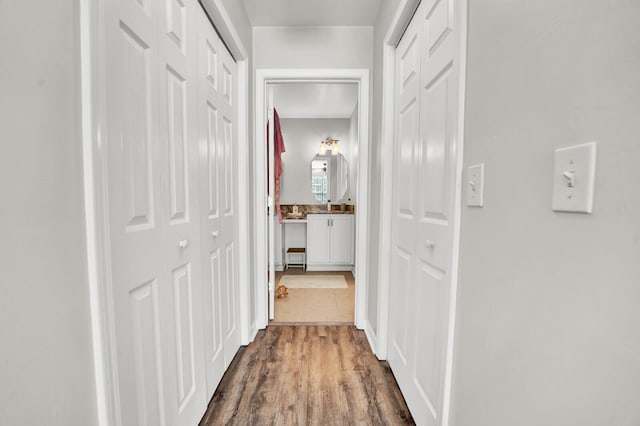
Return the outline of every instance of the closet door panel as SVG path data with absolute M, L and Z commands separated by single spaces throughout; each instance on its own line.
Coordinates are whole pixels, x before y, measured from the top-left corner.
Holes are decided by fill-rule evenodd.
M 230 364 L 239 346 L 240 336 L 238 312 L 236 303 L 239 299 L 237 278 L 238 274 L 237 251 L 238 230 L 237 225 L 237 195 L 238 190 L 236 177 L 238 172 L 237 165 L 237 142 L 238 138 L 236 110 L 237 98 L 237 66 L 231 55 L 220 41 L 218 61 L 218 75 L 220 80 L 218 86 L 218 93 L 221 97 L 219 121 L 219 129 L 220 137 L 223 142 L 223 175 L 221 192 L 223 196 L 222 229 L 221 242 L 225 248 L 224 252 L 226 269 L 223 284 L 223 289 L 227 301 L 223 314 L 225 318 L 224 325 L 224 352 L 225 368 Z
M 215 33 L 209 29 L 209 23 L 203 15 L 198 18 L 198 103 L 200 154 L 200 189 L 201 199 L 207 202 L 199 207 L 202 213 L 201 222 L 202 254 L 205 265 L 202 278 L 205 346 L 205 372 L 207 393 L 212 394 L 224 371 L 224 358 L 222 332 L 222 315 L 223 303 L 221 283 L 223 275 L 222 247 L 220 243 L 221 228 L 220 187 L 219 183 L 223 165 L 222 158 L 223 147 L 219 135 L 219 97 L 216 92 L 217 82 L 217 61 L 220 43 Z
M 417 169 L 416 151 L 419 137 L 420 39 L 419 25 L 412 21 L 397 48 L 396 69 L 396 120 L 397 124 L 394 145 L 394 178 L 391 264 L 392 276 L 395 280 L 394 289 L 390 294 L 390 310 L 389 361 L 399 384 L 411 383 L 410 365 L 415 342 L 412 336 L 415 329 L 416 313 L 414 280 L 416 243 L 414 233 L 414 224 L 417 213 L 416 191 Z
M 220 220 L 220 183 L 219 185 L 221 168 L 223 166 L 222 157 L 222 145 L 219 138 L 218 125 L 219 121 L 218 114 L 218 109 L 212 104 L 210 100 L 205 99 L 205 103 L 204 112 L 205 116 L 206 148 L 205 154 L 206 158 L 206 176 L 205 189 L 208 205 L 207 218 L 213 221 Z
M 108 228 L 110 235 L 110 252 L 112 292 L 112 309 L 117 370 L 116 391 L 122 424 L 150 425 L 168 425 L 165 388 L 166 382 L 165 369 L 168 364 L 168 339 L 160 332 L 170 324 L 165 303 L 170 286 L 168 277 L 161 261 L 163 255 L 162 200 L 160 146 L 158 142 L 158 60 L 159 50 L 157 38 L 158 24 L 157 3 L 132 0 L 114 0 L 105 4 L 105 36 L 106 114 L 104 146 L 106 178 L 108 182 Z
M 222 265 L 221 261 L 222 257 L 220 248 L 215 248 L 209 255 L 209 270 L 207 271 L 210 277 L 210 281 L 208 287 L 208 297 L 205 301 L 206 308 L 204 310 L 214 317 L 212 319 L 205 315 L 206 333 L 205 339 L 206 343 L 205 351 L 207 366 L 207 382 L 208 392 L 211 393 L 211 388 L 215 389 L 224 369 L 223 365 L 223 361 L 222 314 L 221 302 L 223 298 L 221 282 L 222 282 Z
M 178 404 L 178 415 L 189 404 L 200 387 L 196 383 L 196 367 L 194 347 L 194 323 L 198 318 L 194 318 L 193 301 L 193 295 L 194 289 L 191 263 L 187 263 L 175 268 L 172 273 L 174 325 L 175 329 L 174 336 L 176 357 L 174 361 L 176 374 L 176 380 L 175 384 L 176 392 L 175 396 Z
M 168 293 L 167 310 L 170 315 L 168 365 L 165 372 L 167 379 L 167 410 L 174 425 L 192 425 L 199 421 L 207 401 L 204 378 L 204 346 L 202 324 L 202 289 L 201 280 L 202 260 L 201 255 L 198 180 L 198 170 L 197 63 L 197 30 L 195 23 L 200 7 L 195 0 L 163 0 L 161 6 L 159 41 L 160 45 L 159 86 L 161 169 L 163 191 L 165 243 L 164 263 L 171 281 L 171 287 Z
M 397 198 L 395 215 L 410 220 L 415 214 L 415 200 L 414 195 L 415 183 L 416 141 L 418 137 L 419 127 L 418 119 L 419 111 L 418 89 L 419 83 L 419 36 L 416 31 L 406 33 L 402 43 L 398 47 L 399 60 L 397 68 L 400 78 L 397 85 L 398 97 L 397 106 L 399 113 L 397 118 L 398 122 L 396 165 Z
M 417 425 L 442 425 L 447 415 L 447 381 L 451 374 L 446 359 L 452 344 L 452 270 L 453 264 L 456 170 L 459 160 L 459 144 L 456 138 L 456 125 L 458 118 L 458 61 L 459 32 L 455 26 L 457 9 L 454 0 L 424 0 L 419 6 L 397 49 L 396 114 L 397 131 L 394 143 L 394 186 L 392 237 L 392 276 L 397 278 L 390 302 L 389 362 Z
M 239 347 L 237 276 L 237 208 L 236 159 L 237 123 L 235 110 L 237 91 L 236 64 L 222 44 L 197 0 L 111 0 L 105 2 L 106 119 L 104 155 L 108 195 L 112 290 L 118 407 L 121 424 L 178 426 L 197 424 L 226 367 Z
M 192 6 L 185 4 L 192 0 L 165 0 L 166 5 L 165 10 L 165 17 L 166 21 L 165 32 L 168 38 L 173 42 L 174 42 L 178 50 L 184 53 L 187 49 L 187 44 L 188 38 L 185 33 L 189 30 L 193 33 L 192 29 L 193 21 L 189 15 L 188 17 L 188 8 Z M 190 12 L 195 14 L 195 11 Z

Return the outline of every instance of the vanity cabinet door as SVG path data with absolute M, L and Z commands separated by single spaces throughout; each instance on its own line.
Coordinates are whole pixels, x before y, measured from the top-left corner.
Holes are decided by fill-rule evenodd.
M 329 228 L 330 228 L 331 239 L 330 244 L 330 259 L 331 263 L 340 264 L 353 264 L 353 215 L 331 215 L 330 224 Z
M 307 262 L 309 270 L 349 270 L 354 261 L 353 249 L 354 245 L 354 228 L 353 215 L 331 214 L 311 214 L 307 216 Z
M 330 262 L 330 229 L 329 224 L 330 222 L 329 215 L 320 214 L 322 215 L 307 215 L 307 263 L 314 264 L 326 264 Z

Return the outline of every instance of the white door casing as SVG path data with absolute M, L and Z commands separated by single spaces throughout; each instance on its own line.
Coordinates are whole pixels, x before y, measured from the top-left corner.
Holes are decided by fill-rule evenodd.
M 359 83 L 358 103 L 358 132 L 357 203 L 362 206 L 368 206 L 368 177 L 369 113 L 369 69 L 266 69 L 256 69 L 255 92 L 255 141 L 267 140 L 266 125 L 268 112 L 267 89 L 269 83 L 288 83 L 305 82 L 328 83 Z M 258 213 L 265 211 L 267 206 L 267 145 L 256 142 L 254 161 L 254 186 L 256 190 L 254 208 L 256 212 L 254 220 L 254 249 L 255 269 L 254 280 L 256 299 L 256 328 L 263 328 L 267 326 L 269 317 L 268 267 L 268 217 Z M 366 208 L 356 208 L 355 219 L 355 241 L 354 274 L 356 279 L 355 326 L 361 329 L 365 328 L 366 285 L 357 285 L 368 281 L 366 264 L 368 259 L 368 213 Z
M 419 425 L 446 425 L 447 419 L 455 305 L 455 270 L 457 263 L 457 247 L 461 148 L 458 129 L 460 117 L 459 102 L 459 54 L 460 38 L 459 11 L 454 0 L 423 0 L 397 47 L 395 76 L 396 86 L 393 198 L 392 204 L 391 273 L 395 283 L 390 295 L 389 336 L 388 359 L 414 418 Z
M 267 141 L 267 168 L 268 172 L 267 183 L 268 196 L 267 206 L 268 246 L 267 250 L 268 254 L 268 264 L 267 277 L 268 297 L 269 303 L 268 310 L 269 320 L 273 320 L 275 317 L 275 234 L 276 205 L 275 200 L 275 133 L 276 131 L 275 120 L 273 85 L 268 85 L 266 89 L 267 99 L 267 124 L 268 128 Z

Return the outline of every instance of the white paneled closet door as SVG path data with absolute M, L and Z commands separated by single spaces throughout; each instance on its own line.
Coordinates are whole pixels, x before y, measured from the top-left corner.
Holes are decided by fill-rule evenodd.
M 186 426 L 198 423 L 221 376 L 239 346 L 237 311 L 237 247 L 235 166 L 237 133 L 234 114 L 236 86 L 235 64 L 222 44 L 196 0 L 110 0 L 104 2 L 106 117 L 104 152 L 108 197 L 111 273 L 113 287 L 112 308 L 116 366 L 115 383 L 120 424 L 148 426 Z M 209 374 L 212 358 L 218 369 L 213 376 Z M 209 97 L 211 83 L 215 86 L 215 96 Z
M 159 3 L 161 9 L 159 39 L 159 91 L 161 164 L 164 240 L 164 266 L 169 279 L 170 291 L 166 313 L 170 317 L 167 340 L 168 352 L 167 356 L 168 368 L 166 372 L 166 407 L 174 425 L 194 425 L 200 420 L 207 402 L 205 391 L 204 368 L 203 315 L 202 309 L 201 256 L 199 192 L 199 162 L 197 96 L 198 92 L 197 69 L 197 17 L 203 13 L 195 0 L 164 0 Z
M 237 96 L 237 66 L 231 55 L 220 40 L 220 62 L 219 75 L 221 79 L 221 89 L 223 102 L 220 106 L 219 127 L 220 135 L 223 146 L 223 157 L 224 167 L 219 189 L 222 196 L 222 224 L 221 245 L 224 251 L 223 301 L 224 305 L 222 322 L 225 354 L 225 368 L 230 364 L 237 351 L 240 341 L 239 314 L 238 308 L 239 290 L 237 281 L 238 273 L 238 227 L 237 198 L 238 192 L 237 177 L 237 142 L 238 138 L 236 110 Z
M 158 78 L 159 50 L 158 46 L 159 2 L 122 0 L 105 2 L 107 123 L 105 148 L 107 168 L 109 219 L 113 292 L 113 310 L 117 359 L 117 387 L 122 425 L 171 425 L 165 405 L 167 398 L 166 373 L 169 368 L 167 331 L 171 322 L 171 286 L 163 263 L 164 247 L 159 131 Z
M 455 0 L 423 0 L 398 46 L 396 56 L 396 133 L 394 163 L 394 184 L 391 273 L 395 283 L 390 302 L 389 362 L 414 418 L 419 425 L 443 425 L 447 408 L 447 382 L 451 371 L 446 359 L 452 347 L 452 315 L 451 298 L 453 294 L 452 275 L 456 204 L 455 200 L 457 171 L 459 156 L 456 128 L 458 117 L 458 71 L 457 54 L 460 30 L 456 25 Z
M 205 321 L 205 344 L 207 391 L 211 395 L 239 347 L 238 303 L 237 266 L 237 188 L 235 167 L 237 151 L 237 136 L 235 107 L 237 99 L 237 75 L 236 64 L 204 14 L 198 20 L 198 73 L 199 89 L 198 100 L 200 143 L 202 241 L 203 245 L 203 298 Z

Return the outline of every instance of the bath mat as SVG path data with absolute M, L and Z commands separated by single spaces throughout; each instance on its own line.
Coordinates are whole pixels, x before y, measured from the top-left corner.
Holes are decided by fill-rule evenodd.
M 343 275 L 284 275 L 280 280 L 279 285 L 284 285 L 289 288 L 312 289 L 349 288 Z

